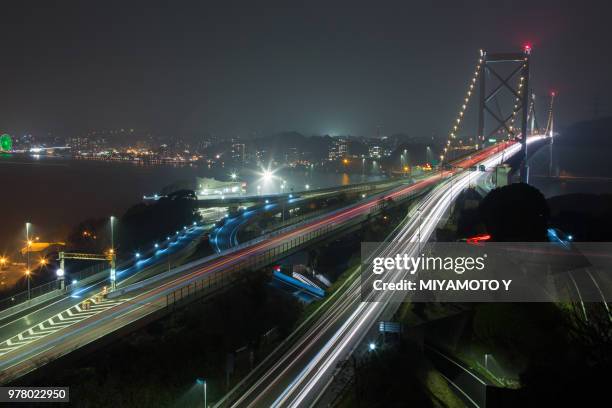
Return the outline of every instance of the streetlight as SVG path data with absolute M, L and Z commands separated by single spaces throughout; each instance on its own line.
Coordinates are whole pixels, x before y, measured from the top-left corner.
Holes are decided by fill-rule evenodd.
M 114 227 L 115 217 L 110 215 L 111 242 L 111 248 L 109 251 L 109 255 L 111 266 L 110 271 L 111 291 L 116 289 L 116 276 L 115 261 L 116 257 L 114 245 Z
M 232 173 L 230 176 L 232 180 L 236 180 L 237 179 L 237 175 L 236 173 Z
M 196 381 L 197 384 L 203 386 L 203 393 L 204 407 L 207 408 L 207 385 L 205 380 L 201 378 L 197 378 Z
M 39 260 L 39 264 L 41 269 L 48 264 L 48 262 L 46 258 L 42 257 Z
M 309 190 L 310 186 L 309 184 L 306 184 L 305 187 L 306 190 Z
M 60 283 L 60 289 L 63 290 L 65 286 L 65 272 L 62 268 L 58 268 L 56 271 L 56 276 Z
M 368 346 L 368 349 L 371 351 L 375 351 L 376 349 L 376 343 L 372 342 L 370 342 Z

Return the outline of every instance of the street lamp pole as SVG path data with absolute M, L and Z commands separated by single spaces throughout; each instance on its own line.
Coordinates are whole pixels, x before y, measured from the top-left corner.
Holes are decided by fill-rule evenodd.
M 30 281 L 31 277 L 31 273 L 29 269 L 26 270 L 27 285 L 28 297 L 28 301 L 31 300 L 31 286 Z
M 418 214 L 419 219 L 418 228 L 418 250 L 420 253 L 421 249 L 421 231 L 422 213 L 422 209 L 419 205 L 418 210 Z
M 29 235 L 29 232 L 31 224 L 30 222 L 26 222 L 26 253 L 27 263 L 26 272 L 27 284 L 28 296 L 28 300 L 31 300 L 30 276 L 30 251 L 31 243 Z
M 111 290 L 116 290 L 116 277 L 115 260 L 116 258 L 114 246 L 114 225 L 115 217 L 111 215 L 110 220 L 111 238 L 110 261 L 111 269 L 110 267 L 110 272 Z
M 202 379 L 203 378 L 199 378 L 195 381 L 199 384 L 203 386 L 203 394 L 204 408 L 207 408 L 207 385 L 206 380 Z
M 113 216 L 110 217 L 111 236 L 111 248 L 114 252 L 114 221 L 115 217 Z

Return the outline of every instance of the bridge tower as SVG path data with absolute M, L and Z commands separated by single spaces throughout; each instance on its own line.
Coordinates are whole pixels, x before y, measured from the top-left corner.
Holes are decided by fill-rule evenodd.
M 531 96 L 529 112 L 528 118 L 529 122 L 529 129 L 528 134 L 531 135 L 537 134 L 535 132 L 539 129 L 537 121 L 536 112 L 535 101 L 536 97 L 535 93 L 532 93 Z
M 520 138 L 522 146 L 522 158 L 520 172 L 521 182 L 528 183 L 529 178 L 527 162 L 527 142 L 528 118 L 530 109 L 529 71 L 531 47 L 526 45 L 521 53 L 488 53 L 481 50 L 481 59 L 479 80 L 480 98 L 478 117 L 478 132 L 479 144 L 483 145 L 490 137 L 501 130 L 507 132 L 509 138 Z M 505 113 L 501 109 L 496 98 L 503 90 L 509 92 L 514 101 L 512 109 Z M 517 134 L 516 129 L 513 125 L 516 118 L 520 113 L 520 133 Z M 492 119 L 491 131 L 485 130 L 488 118 Z

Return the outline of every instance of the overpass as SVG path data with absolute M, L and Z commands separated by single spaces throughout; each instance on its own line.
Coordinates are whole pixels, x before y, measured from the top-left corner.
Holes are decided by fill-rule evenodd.
M 261 204 L 290 199 L 296 197 L 310 198 L 315 197 L 322 197 L 339 194 L 345 192 L 368 192 L 397 185 L 398 179 L 392 179 L 390 180 L 380 180 L 368 182 L 351 184 L 344 186 L 339 186 L 317 189 L 313 189 L 297 192 L 277 194 L 256 195 L 246 196 L 229 196 L 222 198 L 198 199 L 198 204 L 209 206 L 223 206 L 250 203 L 257 203 Z

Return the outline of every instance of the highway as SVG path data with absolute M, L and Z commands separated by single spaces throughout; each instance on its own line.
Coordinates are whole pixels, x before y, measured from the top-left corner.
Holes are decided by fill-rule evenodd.
M 242 227 L 259 214 L 280 210 L 281 205 L 278 201 L 260 206 L 249 207 L 239 214 L 232 217 L 227 217 L 223 225 L 214 229 L 210 235 L 210 241 L 215 251 L 220 253 L 235 246 L 239 245 L 238 238 L 238 233 Z M 293 207 L 296 203 L 306 201 L 306 198 L 288 198 L 286 201 L 288 207 Z M 285 200 L 281 196 L 280 200 Z
M 332 380 L 336 367 L 361 345 L 371 329 L 389 306 L 396 307 L 396 302 L 390 303 L 391 292 L 373 293 L 370 302 L 362 302 L 359 276 L 357 273 L 353 280 L 332 299 L 328 301 L 333 303 L 286 351 L 263 363 L 253 371 L 251 377 L 240 384 L 216 406 L 249 407 L 271 406 L 276 407 L 298 407 L 315 406 Z M 414 256 L 418 248 L 414 242 L 427 241 L 457 195 L 471 182 L 487 173 L 460 172 L 455 174 L 452 180 L 439 185 L 419 201 L 418 207 L 395 234 L 392 240 L 379 256 L 404 252 Z M 511 144 L 503 151 L 490 149 L 458 164 L 458 167 L 470 167 L 476 163 L 491 167 L 502 161 L 502 154 L 506 159 L 521 150 L 519 144 Z M 397 280 L 400 276 L 386 276 L 388 280 Z M 530 142 L 540 139 L 532 138 Z M 245 389 L 247 383 L 252 384 Z
M 386 193 L 373 196 L 358 203 L 301 225 L 297 228 L 289 228 L 287 232 L 277 234 L 266 240 L 255 242 L 251 245 L 222 254 L 192 268 L 181 275 L 170 280 L 164 281 L 133 295 L 110 300 L 99 301 L 91 310 L 84 310 L 78 305 L 74 305 L 43 321 L 36 319 L 26 319 L 27 329 L 11 337 L 2 330 L 0 350 L 4 350 L 0 360 L 1 383 L 5 383 L 21 376 L 46 363 L 163 309 L 167 306 L 167 296 L 178 289 L 197 282 L 214 279 L 214 273 L 228 269 L 297 238 L 303 238 L 314 232 L 351 221 L 357 217 L 362 217 L 378 206 L 383 199 L 403 197 L 407 195 L 435 185 L 452 172 L 435 173 L 411 185 L 400 187 Z M 492 154 L 497 154 L 501 148 L 498 146 L 485 149 L 462 162 L 463 167 L 468 167 L 480 162 Z M 509 148 L 518 150 L 518 144 Z
M 33 310 L 26 310 L 7 317 L 0 320 L 0 341 L 5 340 L 0 343 L 0 360 L 11 350 L 17 348 L 22 343 L 38 339 L 40 333 L 46 333 L 63 328 L 64 324 L 58 317 L 68 315 L 68 310 L 75 310 L 77 305 L 86 299 L 100 292 L 104 286 L 110 286 L 109 276 L 108 275 L 82 287 L 78 287 L 59 297 L 53 299 L 40 305 Z M 205 229 L 201 226 L 195 226 L 184 231 L 167 240 L 167 243 L 161 244 L 159 249 L 154 250 L 151 256 L 137 261 L 128 267 L 117 271 L 118 283 L 119 287 L 143 278 L 154 272 L 153 268 L 161 264 L 164 265 L 182 254 L 190 245 L 195 240 L 201 236 Z M 31 331 L 19 339 L 8 344 L 6 340 L 30 330 Z M 76 314 L 70 317 L 72 321 L 76 321 Z M 48 320 L 55 316 L 59 316 L 52 322 Z M 83 313 L 78 317 L 85 317 L 88 315 Z
M 305 224 L 288 232 L 229 253 L 225 253 L 201 265 L 198 265 L 183 275 L 156 285 L 132 298 L 128 297 L 106 301 L 90 311 L 79 310 L 79 305 L 72 306 L 43 321 L 31 319 L 26 320 L 27 329 L 10 337 L 11 333 L 2 336 L 0 347 L 3 354 L 0 361 L 2 372 L 1 383 L 16 378 L 34 369 L 44 361 L 50 361 L 118 329 L 164 308 L 167 303 L 166 295 L 173 293 L 177 289 L 208 277 L 210 286 L 210 277 L 212 273 L 233 266 L 250 257 L 255 257 L 276 246 L 288 242 L 297 237 L 305 237 L 312 232 L 337 224 L 341 224 L 368 213 L 379 204 L 381 197 L 376 195 L 342 211 L 334 211 L 330 215 Z M 410 186 L 398 188 L 382 196 L 386 198 L 396 198 L 436 184 L 442 179 L 440 174 L 434 174 Z M 53 331 L 48 327 L 53 325 Z
M 210 239 L 211 244 L 216 252 L 220 253 L 233 247 L 239 245 L 238 236 L 239 231 L 256 216 L 266 213 L 277 213 L 282 210 L 287 210 L 301 205 L 305 205 L 311 200 L 325 197 L 329 198 L 344 192 L 359 191 L 366 191 L 371 194 L 395 187 L 405 182 L 407 179 L 396 179 L 388 181 L 385 180 L 355 185 L 341 186 L 337 188 L 329 188 L 295 193 L 295 198 L 288 195 L 281 195 L 269 198 L 263 205 L 255 205 L 247 208 L 240 213 L 234 216 L 226 217 L 224 224 L 216 228 L 211 232 Z M 356 190 L 366 188 L 367 186 L 368 190 Z
M 76 305 L 70 307 L 43 321 L 26 318 L 27 329 L 9 338 L 3 335 L 0 350 L 4 350 L 0 360 L 0 382 L 5 383 L 26 374 L 44 363 L 55 359 L 134 322 L 146 317 L 166 307 L 166 296 L 179 288 L 202 279 L 216 271 L 227 268 L 244 260 L 262 253 L 278 244 L 309 233 L 331 223 L 339 223 L 367 213 L 378 204 L 378 199 L 372 199 L 343 211 L 306 224 L 300 228 L 228 254 L 223 254 L 177 278 L 163 283 L 133 297 L 125 297 L 113 300 L 104 300 L 87 311 Z M 440 176 L 436 175 L 415 185 L 396 190 L 388 195 L 393 197 L 423 188 L 439 181 Z

